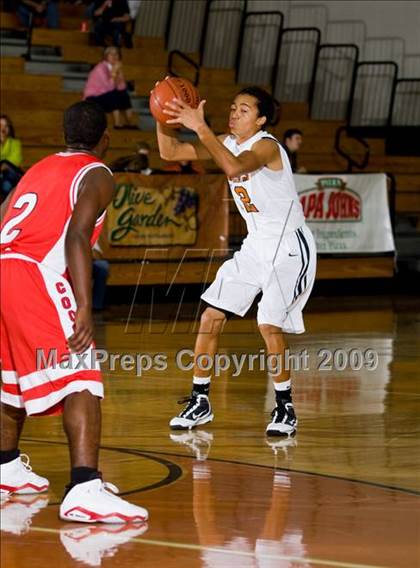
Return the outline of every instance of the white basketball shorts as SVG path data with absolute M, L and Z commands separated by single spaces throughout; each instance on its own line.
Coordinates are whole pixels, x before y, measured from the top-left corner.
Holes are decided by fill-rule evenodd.
M 262 297 L 258 305 L 257 324 L 269 324 L 279 327 L 286 333 L 301 333 L 305 331 L 302 312 L 312 290 L 316 272 L 316 247 L 312 232 L 304 225 L 294 232 L 278 238 L 257 239 L 249 235 L 245 239 L 240 250 L 220 267 L 214 281 L 200 298 L 213 307 L 228 311 L 240 316 L 244 316 L 253 303 L 256 296 L 262 291 Z

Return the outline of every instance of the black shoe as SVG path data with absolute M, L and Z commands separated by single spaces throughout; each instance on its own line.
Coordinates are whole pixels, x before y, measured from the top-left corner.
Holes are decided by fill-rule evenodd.
M 208 396 L 203 394 L 198 394 L 192 393 L 190 396 L 179 401 L 179 404 L 188 403 L 180 413 L 180 414 L 172 419 L 169 424 L 173 430 L 185 430 L 194 428 L 199 425 L 205 424 L 212 421 L 214 417 Z
M 266 429 L 266 436 L 282 436 L 286 435 L 289 436 L 295 433 L 298 422 L 295 413 L 292 402 L 285 402 L 280 405 L 277 405 L 272 412 L 272 420 L 268 425 Z

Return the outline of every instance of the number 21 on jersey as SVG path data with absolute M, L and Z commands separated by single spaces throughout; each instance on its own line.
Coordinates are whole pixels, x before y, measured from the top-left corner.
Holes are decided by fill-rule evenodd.
M 248 193 L 246 189 L 242 186 L 235 186 L 234 189 L 235 193 L 239 196 L 247 212 L 251 213 L 254 212 L 259 212 L 259 211 L 256 206 L 252 203 Z

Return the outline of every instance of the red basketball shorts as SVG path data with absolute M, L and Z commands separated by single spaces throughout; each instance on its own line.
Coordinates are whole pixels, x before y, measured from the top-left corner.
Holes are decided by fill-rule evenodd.
M 0 275 L 1 281 L 0 352 L 2 371 L 1 402 L 11 406 L 25 409 L 28 415 L 41 414 L 52 415 L 61 413 L 65 397 L 72 393 L 87 390 L 96 396 L 103 398 L 103 383 L 99 365 L 95 360 L 92 347 L 80 356 L 69 353 L 66 339 L 74 333 L 73 329 L 76 307 L 74 296 L 69 281 L 43 265 L 31 261 L 3 256 L 1 262 Z

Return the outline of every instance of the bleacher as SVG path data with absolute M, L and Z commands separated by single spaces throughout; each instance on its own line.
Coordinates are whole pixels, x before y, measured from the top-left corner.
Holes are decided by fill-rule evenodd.
M 420 69 L 417 76 L 407 76 L 406 72 L 414 73 L 419 60 L 417 55 L 405 54 L 402 40 L 375 41 L 368 37 L 361 22 L 329 22 L 326 7 L 312 5 L 306 10 L 283 1 L 284 12 L 245 15 L 245 2 L 196 1 L 192 11 L 185 0 L 153 2 L 145 0 L 141 3 L 133 49 L 122 49 L 125 79 L 134 82 L 133 105 L 138 115 L 140 131 L 112 131 L 111 146 L 107 157 L 109 161 L 132 152 L 135 143 L 142 139 L 151 145 L 151 167 L 162 167 L 151 117 L 148 108 L 148 95 L 155 82 L 167 74 L 169 52 L 176 49 L 186 52 L 199 69 L 199 89 L 201 97 L 207 99 L 207 114 L 215 132 L 225 132 L 227 108 L 233 95 L 245 84 L 258 83 L 271 90 L 280 103 L 280 121 L 273 133 L 281 138 L 285 129 L 298 128 L 304 132 L 304 146 L 299 155 L 299 162 L 309 172 L 346 172 L 349 162 L 344 156 L 356 159 L 363 157 L 364 150 L 354 135 L 363 136 L 369 146 L 369 161 L 363 170 L 353 168 L 353 172 L 386 172 L 393 175 L 396 185 L 396 239 L 401 241 L 407 258 L 416 258 L 415 250 L 420 251 L 420 158 L 417 144 L 417 155 L 392 155 L 386 152 L 391 127 L 407 127 L 404 100 L 416 105 L 419 100 Z M 21 29 L 14 14 L 1 12 L 1 110 L 11 116 L 24 148 L 24 167 L 28 168 L 39 159 L 62 148 L 61 125 L 63 110 L 70 104 L 79 100 L 88 71 L 101 58 L 101 49 L 90 44 L 89 34 L 80 31 L 84 7 L 61 3 L 61 30 L 34 28 L 29 35 Z M 318 278 L 391 277 L 394 270 L 394 258 L 384 257 L 320 258 Z M 374 70 L 381 66 L 381 57 L 394 57 L 395 74 L 369 73 L 378 81 L 371 90 L 363 88 L 363 62 L 366 53 Z M 136 283 L 138 271 L 134 265 L 126 265 L 123 277 L 115 258 L 109 283 Z M 197 68 L 182 58 L 173 58 L 170 71 L 190 77 L 195 75 Z M 231 207 L 229 233 L 235 243 L 244 231 L 237 212 Z M 337 128 L 348 127 L 345 147 L 338 153 L 336 143 Z M 187 271 L 187 281 L 196 281 L 200 272 L 195 265 Z M 160 266 L 150 267 L 150 283 L 158 282 Z M 413 126 L 420 126 L 420 108 L 412 114 Z M 409 78 L 410 92 L 396 88 Z M 366 113 L 366 109 L 378 110 L 378 104 L 382 113 Z M 324 87 L 331 84 L 329 99 Z M 195 30 L 190 34 L 181 33 L 186 29 Z M 214 165 L 204 164 L 214 171 Z

